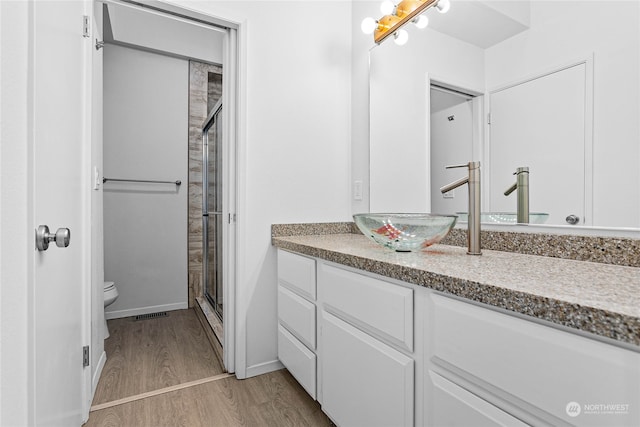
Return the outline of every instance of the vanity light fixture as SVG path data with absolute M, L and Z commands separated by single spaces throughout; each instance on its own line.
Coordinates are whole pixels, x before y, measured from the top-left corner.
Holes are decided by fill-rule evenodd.
M 395 32 L 394 33 L 394 41 L 396 44 L 401 46 L 407 43 L 409 36 L 406 30 L 402 29 L 400 29 Z
M 412 22 L 419 28 L 425 28 L 428 24 L 428 18 L 424 15 L 420 15 L 425 11 L 431 7 L 435 7 L 440 13 L 446 13 L 450 8 L 450 0 L 402 0 L 396 6 L 391 0 L 386 0 L 381 4 L 381 9 L 383 16 L 378 20 L 368 17 L 363 20 L 361 26 L 362 31 L 366 34 L 374 34 L 374 40 L 377 45 L 393 34 L 396 44 L 401 45 L 405 44 L 408 39 L 408 33 L 400 28 L 408 22 Z
M 383 15 L 389 15 L 393 13 L 394 13 L 395 7 L 396 5 L 390 0 L 386 0 L 384 1 L 383 1 L 380 7 L 380 10 Z

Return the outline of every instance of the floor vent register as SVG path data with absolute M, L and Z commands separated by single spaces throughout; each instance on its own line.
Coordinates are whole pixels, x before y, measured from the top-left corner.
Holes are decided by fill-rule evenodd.
M 162 317 L 167 317 L 169 313 L 165 312 L 155 312 L 157 313 L 153 313 L 138 315 L 136 315 L 135 318 L 136 321 L 140 320 L 144 320 Z

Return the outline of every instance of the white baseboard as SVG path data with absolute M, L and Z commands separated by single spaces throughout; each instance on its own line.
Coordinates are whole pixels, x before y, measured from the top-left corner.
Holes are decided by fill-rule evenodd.
M 92 378 L 91 403 L 95 394 L 95 393 L 101 374 L 106 362 L 107 356 L 105 351 L 103 351 L 99 358 L 94 374 Z
M 125 310 L 109 311 L 105 311 L 105 316 L 106 320 L 120 318 L 153 313 L 165 311 L 169 311 L 183 309 L 188 309 L 188 302 L 184 302 L 182 303 L 177 303 L 144 307 L 129 309 Z
M 260 375 L 279 370 L 284 368 L 284 366 L 278 359 L 273 361 L 267 362 L 256 365 L 253 365 L 246 368 L 246 378 L 248 378 Z

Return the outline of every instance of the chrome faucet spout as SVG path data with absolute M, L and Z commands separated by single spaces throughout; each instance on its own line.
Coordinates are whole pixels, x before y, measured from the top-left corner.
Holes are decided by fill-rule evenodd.
M 440 189 L 442 193 L 445 193 L 457 188 L 469 182 L 469 177 L 467 176 L 456 181 L 444 186 Z
M 517 176 L 515 183 L 504 192 L 504 195 L 507 196 L 517 189 L 517 223 L 522 223 L 526 224 L 529 223 L 529 167 L 518 167 L 515 173 L 513 174 Z
M 467 254 L 472 255 L 481 255 L 480 226 L 480 215 L 481 209 L 480 194 L 480 162 L 476 161 L 472 161 L 467 164 L 448 166 L 445 168 L 460 168 L 464 167 L 468 168 L 468 176 L 462 178 L 442 187 L 440 192 L 445 193 L 463 185 L 468 184 L 469 196 L 468 200 L 469 204 L 468 211 L 468 224 L 467 235 L 468 247 Z

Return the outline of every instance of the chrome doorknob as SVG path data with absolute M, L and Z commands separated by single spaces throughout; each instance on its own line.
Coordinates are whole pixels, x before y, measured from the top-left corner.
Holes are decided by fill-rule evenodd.
M 55 234 L 50 233 L 48 226 L 44 225 L 40 225 L 36 231 L 36 248 L 40 251 L 44 251 L 48 249 L 49 243 L 55 241 L 57 247 L 68 247 L 70 242 L 70 230 L 67 228 L 59 228 Z
M 572 215 L 567 216 L 565 220 L 566 220 L 567 223 L 573 225 L 577 224 L 580 220 L 581 219 L 577 216 L 572 214 Z

